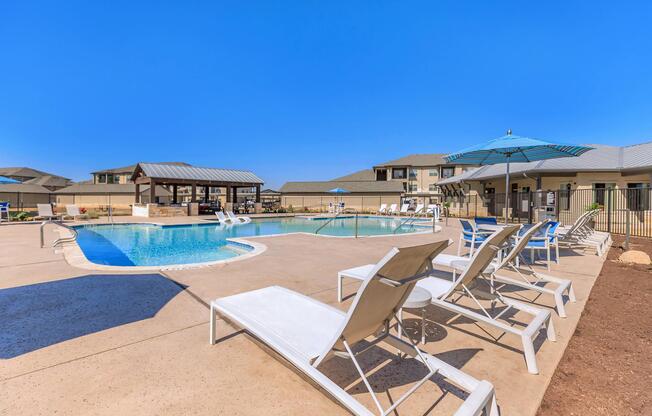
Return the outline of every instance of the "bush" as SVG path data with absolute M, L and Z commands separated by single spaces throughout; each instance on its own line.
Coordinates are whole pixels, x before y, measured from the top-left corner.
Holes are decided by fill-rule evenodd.
M 12 220 L 19 221 L 25 221 L 29 219 L 30 217 L 29 213 L 22 211 L 19 212 L 11 213 L 10 216 L 12 219 Z

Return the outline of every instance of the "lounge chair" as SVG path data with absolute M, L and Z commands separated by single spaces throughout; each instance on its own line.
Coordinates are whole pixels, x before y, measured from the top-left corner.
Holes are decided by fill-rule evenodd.
M 233 225 L 233 221 L 226 217 L 222 211 L 216 211 L 215 214 L 217 217 L 220 224 L 225 225 Z
M 491 265 L 485 272 L 491 275 L 491 282 L 494 289 L 499 291 L 506 285 L 514 286 L 533 291 L 543 295 L 551 295 L 554 299 L 557 313 L 562 319 L 567 317 L 564 304 L 564 295 L 566 294 L 571 302 L 575 302 L 576 300 L 571 280 L 543 274 L 537 272 L 523 259 L 518 261 L 532 236 L 545 226 L 547 221 L 543 221 L 531 227 L 518 237 L 518 241 L 506 256 L 499 262 L 494 260 Z M 469 257 L 464 257 L 445 254 L 439 254 L 433 262 L 437 265 L 452 267 L 459 267 L 469 261 Z M 513 270 L 518 276 L 513 277 L 500 273 L 505 270 Z
M 379 209 L 377 213 L 381 215 L 386 213 L 387 211 L 387 204 L 381 204 Z
M 417 204 L 413 215 L 417 216 L 418 215 L 422 215 L 425 213 L 424 210 L 425 204 Z
M 395 204 L 391 204 L 388 210 L 388 215 L 393 215 L 397 213 L 397 204 L 393 203 Z
M 454 278 L 450 274 L 447 278 L 435 277 L 434 273 L 441 273 L 433 270 L 433 276 L 418 281 L 417 286 L 425 289 L 431 292 L 433 305 L 468 318 L 520 337 L 527 367 L 529 374 L 539 374 L 533 342 L 541 330 L 546 329 L 547 339 L 554 342 L 556 338 L 550 311 L 538 308 L 528 304 L 505 297 L 498 291 L 491 287 L 489 280 L 479 279 L 483 274 L 498 252 L 518 230 L 521 226 L 507 226 L 496 232 L 486 239 L 471 258 L 467 266 L 458 278 Z M 532 322 L 526 324 L 520 323 L 526 327 L 522 329 L 508 322 L 498 320 L 511 309 L 526 313 L 533 316 Z M 492 315 L 478 300 L 478 296 L 491 301 L 491 311 L 494 312 L 496 304 L 503 305 L 502 311 Z M 473 308 L 459 304 L 460 299 L 467 299 L 473 304 Z M 490 291 L 481 291 L 478 287 L 483 280 L 487 285 Z M 475 311 L 479 309 L 481 313 Z
M 569 227 L 560 227 L 558 233 L 559 239 L 559 243 L 571 247 L 591 247 L 595 249 L 598 256 L 602 256 L 607 250 L 612 243 L 611 233 L 605 232 L 599 232 L 594 230 L 590 225 L 591 220 L 599 214 L 601 210 L 592 210 L 580 215 L 573 225 Z
M 226 213 L 228 217 L 229 221 L 230 219 L 233 224 L 244 224 L 249 223 L 251 222 L 251 218 L 246 216 L 237 216 L 232 212 L 234 211 L 227 211 Z
M 399 215 L 403 215 L 408 213 L 408 208 L 409 210 L 410 204 L 408 203 L 403 203 L 400 209 Z
M 76 221 L 78 217 L 83 217 L 88 218 L 88 214 L 82 214 L 79 209 L 80 208 L 76 205 L 66 205 L 66 216 L 74 218 L 72 219 Z
M 62 215 L 58 214 L 54 214 L 51 204 L 37 204 L 38 216 L 38 217 L 49 221 L 56 220 L 62 220 Z
M 482 415 L 498 416 L 498 412 L 493 385 L 486 381 L 479 381 L 454 367 L 423 351 L 406 335 L 407 341 L 390 334 L 390 323 L 414 287 L 418 279 L 423 278 L 433 258 L 447 246 L 447 241 L 391 250 L 370 272 L 349 309 L 346 313 L 314 299 L 278 286 L 269 287 L 218 299 L 211 302 L 210 321 L 210 344 L 216 344 L 217 313 L 243 328 L 276 352 L 338 401 L 353 414 L 368 416 L 375 414 L 387 415 L 391 413 L 423 384 L 438 374 L 455 386 L 470 393 L 454 415 Z M 402 396 L 394 399 L 388 408 L 383 408 L 367 377 L 357 358 L 382 342 L 413 358 L 425 367 L 424 376 Z M 350 358 L 377 407 L 377 413 L 364 406 L 349 393 L 320 371 L 320 366 L 335 355 Z

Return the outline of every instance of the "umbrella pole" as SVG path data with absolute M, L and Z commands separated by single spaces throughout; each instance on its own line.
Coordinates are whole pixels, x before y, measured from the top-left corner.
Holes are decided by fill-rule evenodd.
M 509 188 L 510 184 L 510 155 L 507 155 L 506 160 L 507 160 L 506 165 L 506 188 L 505 195 L 506 199 L 505 214 L 505 225 L 509 224 L 508 223 L 508 221 L 510 202 L 510 195 L 511 193 Z

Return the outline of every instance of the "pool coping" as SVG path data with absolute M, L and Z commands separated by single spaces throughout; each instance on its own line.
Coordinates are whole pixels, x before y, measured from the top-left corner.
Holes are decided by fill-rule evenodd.
M 385 237 L 395 237 L 426 234 L 433 234 L 431 226 L 428 230 L 397 234 L 389 234 L 357 236 L 337 236 L 304 232 L 297 232 L 230 238 L 226 238 L 227 242 L 250 246 L 252 250 L 231 258 L 206 262 L 180 264 L 153 266 L 117 266 L 97 264 L 88 260 L 76 240 L 62 244 L 59 248 L 55 248 L 55 252 L 63 254 L 64 258 L 69 265 L 79 268 L 89 270 L 117 272 L 147 272 L 173 270 L 182 270 L 202 268 L 219 265 L 223 265 L 238 261 L 242 261 L 259 255 L 267 250 L 267 245 L 251 240 L 297 235 L 304 235 L 321 238 L 360 239 Z M 139 222 L 135 223 L 94 223 L 90 225 L 128 225 L 132 224 L 145 225 L 154 225 L 164 227 L 171 225 L 153 222 Z M 74 237 L 67 227 L 59 226 L 55 230 L 63 238 Z M 185 224 L 175 224 L 172 226 L 197 225 L 203 225 L 203 223 L 189 223 Z M 442 231 L 441 226 L 435 225 L 435 233 Z M 79 224 L 80 228 L 86 224 Z M 424 225 L 417 225 L 424 228 Z

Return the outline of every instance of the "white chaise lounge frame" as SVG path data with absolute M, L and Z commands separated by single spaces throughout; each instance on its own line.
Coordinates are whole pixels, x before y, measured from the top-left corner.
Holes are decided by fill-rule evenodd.
M 556 341 L 556 337 L 550 311 L 538 308 L 528 304 L 505 297 L 497 290 L 483 292 L 476 289 L 470 290 L 470 284 L 483 274 L 492 261 L 496 254 L 521 226 L 507 226 L 488 237 L 475 252 L 468 265 L 458 278 L 453 281 L 449 281 L 438 277 L 429 277 L 418 282 L 417 285 L 431 292 L 433 305 L 488 325 L 521 338 L 528 373 L 539 374 L 533 342 L 540 330 L 546 329 L 547 338 L 551 341 Z M 511 308 L 534 316 L 532 320 L 523 330 L 497 320 Z M 492 312 L 497 302 L 503 304 L 505 309 L 493 316 L 478 300 L 474 292 L 492 301 Z M 466 296 L 481 309 L 481 314 L 457 303 Z M 457 298 L 452 299 L 453 294 L 458 294 Z
M 539 273 L 533 269 L 531 265 L 527 263 L 522 255 L 530 238 L 548 221 L 544 221 L 534 225 L 520 237 L 515 245 L 500 263 L 492 262 L 491 283 L 494 289 L 500 291 L 506 284 L 537 292 L 539 296 L 544 294 L 553 296 L 557 313 L 562 319 L 567 317 L 564 301 L 564 295 L 568 296 L 570 302 L 575 302 L 576 300 L 571 280 Z M 441 254 L 435 258 L 434 263 L 438 265 L 452 267 L 454 261 L 464 260 L 469 261 L 468 257 Z M 515 272 L 519 277 L 505 276 L 499 271 L 509 269 Z M 525 299 L 533 303 L 536 299 Z M 541 284 L 553 286 L 553 287 L 542 286 Z M 502 285 L 496 285 L 497 281 Z
M 454 414 L 458 416 L 499 415 L 493 386 L 488 381 L 479 381 L 435 357 L 425 353 L 406 335 L 408 343 L 389 333 L 390 323 L 414 287 L 417 280 L 425 277 L 434 257 L 448 245 L 447 240 L 419 246 L 391 250 L 375 267 L 363 284 L 347 314 L 308 297 L 280 287 L 270 287 L 215 300 L 211 303 L 210 322 L 210 344 L 216 343 L 217 313 L 243 328 L 273 349 L 335 398 L 347 409 L 357 415 L 369 416 L 374 414 L 385 415 L 391 413 L 413 393 L 435 374 L 439 374 L 457 386 L 470 393 Z M 356 357 L 369 349 L 354 353 L 353 346 L 364 339 L 374 345 L 383 342 L 422 363 L 428 370 L 428 374 L 417 382 L 388 408 L 382 407 Z M 319 365 L 334 355 L 343 356 L 350 358 L 368 390 L 377 408 L 377 414 L 371 411 L 319 370 Z M 309 319 L 308 314 L 330 316 L 323 322 L 312 322 L 305 328 L 298 328 L 297 321 Z M 301 304 L 306 313 L 297 310 L 291 315 L 293 322 L 287 323 L 276 314 L 284 314 L 283 310 Z M 323 348 L 316 348 L 313 341 L 319 337 L 323 342 Z

